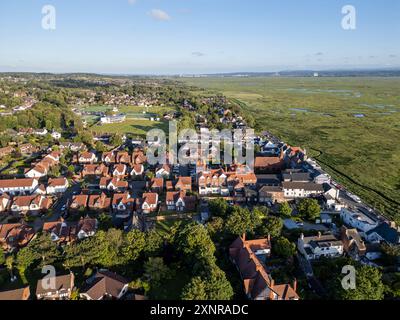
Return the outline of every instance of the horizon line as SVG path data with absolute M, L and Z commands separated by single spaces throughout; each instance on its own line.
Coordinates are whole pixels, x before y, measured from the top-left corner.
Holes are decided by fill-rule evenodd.
M 74 71 L 61 72 L 39 71 L 0 71 L 0 74 L 10 74 L 55 75 L 89 75 L 112 76 L 123 76 L 127 77 L 132 76 L 141 76 L 145 77 L 156 76 L 174 77 L 197 76 L 239 75 L 260 75 L 264 74 L 277 75 L 281 73 L 303 73 L 307 72 L 314 73 L 349 72 L 400 72 L 400 66 L 396 67 L 382 67 L 360 68 L 342 68 L 320 69 L 307 68 L 301 69 L 283 69 L 279 71 L 237 71 L 215 72 L 205 72 L 201 73 L 197 72 L 178 73 L 142 73 L 96 72 Z

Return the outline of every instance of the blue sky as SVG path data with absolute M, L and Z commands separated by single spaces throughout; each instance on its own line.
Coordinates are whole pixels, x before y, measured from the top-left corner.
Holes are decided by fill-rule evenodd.
M 90 72 L 136 74 L 205 73 L 247 71 L 275 71 L 289 69 L 314 69 L 400 67 L 400 1 L 394 0 L 192 0 L 0 0 L 0 71 Z M 342 7 L 350 3 L 356 8 L 357 20 L 356 30 L 345 30 L 341 27 Z M 49 31 L 42 28 L 42 7 L 48 3 L 56 8 L 56 29 Z

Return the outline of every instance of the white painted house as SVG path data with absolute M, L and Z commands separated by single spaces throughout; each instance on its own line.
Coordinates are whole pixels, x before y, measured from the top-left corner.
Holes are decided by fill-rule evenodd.
M 342 241 L 337 239 L 333 234 L 323 235 L 322 236 L 319 232 L 318 236 L 306 237 L 302 234 L 298 240 L 297 246 L 299 251 L 309 260 L 317 260 L 322 257 L 333 258 L 342 256 L 344 248 Z
M 170 175 L 171 169 L 169 165 L 164 164 L 164 165 L 156 170 L 155 173 L 156 178 L 166 178 L 168 179 Z
M 6 194 L 0 196 L 0 212 L 3 212 L 7 211 L 9 206 L 10 206 L 11 202 L 11 198 Z
M 315 195 L 323 194 L 324 190 L 322 186 L 322 185 L 310 182 L 282 182 L 282 185 L 284 193 L 285 198 L 306 198 Z
M 91 152 L 84 152 L 80 154 L 78 159 L 79 163 L 84 164 L 93 163 L 97 162 L 97 158 L 95 154 Z
M 48 172 L 47 168 L 43 166 L 39 165 L 37 165 L 35 166 L 25 173 L 25 177 L 30 178 L 41 178 L 47 176 Z
M 131 176 L 135 177 L 136 176 L 141 176 L 144 172 L 144 166 L 141 164 L 137 165 L 134 165 L 132 168 L 131 173 L 130 171 Z
M 158 206 L 158 194 L 156 193 L 144 193 L 142 196 L 141 208 L 143 213 L 148 213 L 152 212 L 156 210 Z
M 370 218 L 364 214 L 360 212 L 351 211 L 350 209 L 343 208 L 340 212 L 340 216 L 343 221 L 346 225 L 356 229 L 362 232 L 367 232 L 377 227 L 378 223 Z
M 41 129 L 38 129 L 34 131 L 34 133 L 35 135 L 44 136 L 48 133 L 48 130 L 45 128 Z
M 61 133 L 57 132 L 58 131 L 53 131 L 51 134 L 51 135 L 53 138 L 54 139 L 59 140 L 61 137 Z
M 34 192 L 38 185 L 38 181 L 35 179 L 30 178 L 26 178 L 24 179 L 14 179 L 0 180 L 0 193 L 8 193 L 12 195 L 21 194 L 30 194 Z
M 69 186 L 69 184 L 68 180 L 64 177 L 63 178 L 51 179 L 49 179 L 47 188 L 46 189 L 47 194 L 50 194 L 65 193 Z

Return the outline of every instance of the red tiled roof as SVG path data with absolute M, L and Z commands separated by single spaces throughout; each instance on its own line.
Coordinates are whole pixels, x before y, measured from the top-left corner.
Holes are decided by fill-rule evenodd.
M 94 155 L 95 157 L 94 153 L 90 152 L 84 152 L 80 154 L 79 157 L 80 158 L 82 158 L 86 160 L 91 160 L 93 157 Z
M 24 288 L 0 292 L 0 300 L 16 301 L 21 300 L 28 300 L 30 296 L 30 287 L 28 286 Z
M 74 276 L 72 273 L 67 275 L 52 277 L 55 281 L 56 285 L 56 289 L 49 289 L 43 288 L 41 281 L 43 280 L 38 280 L 36 292 L 37 295 L 44 295 L 49 292 L 54 294 L 57 290 L 58 291 L 72 290 L 74 286 Z
M 281 158 L 279 157 L 256 157 L 255 160 L 255 168 L 256 168 L 281 167 L 283 164 L 283 162 Z
M 100 195 L 90 195 L 88 201 L 88 207 L 90 208 L 105 209 L 109 207 L 110 205 L 111 199 L 108 197 L 107 197 L 105 193 L 101 193 Z
M 9 246 L 14 247 L 19 247 L 23 246 L 27 244 L 32 240 L 35 235 L 33 228 L 19 223 L 14 224 L 4 224 L 0 225 L 0 243 L 5 247 Z
M 164 179 L 162 178 L 152 178 L 150 184 L 151 188 L 160 188 L 162 189 L 164 185 Z
M 267 272 L 264 267 L 255 254 L 256 250 L 271 248 L 270 241 L 265 239 L 246 241 L 240 237 L 231 244 L 229 251 L 231 257 L 239 268 L 243 281 L 246 295 L 256 298 L 268 287 L 270 290 L 270 296 L 264 299 L 274 299 L 273 294 L 271 293 L 276 293 L 279 300 L 299 299 L 299 298 L 294 289 L 288 284 L 276 285 L 273 279 Z
M 116 164 L 115 166 L 114 164 L 113 170 L 113 174 L 119 175 L 123 175 L 127 172 L 126 171 L 127 168 L 125 164 Z
M 179 178 L 176 184 L 175 183 L 175 188 L 178 189 L 191 189 L 192 185 L 192 181 L 191 177 L 179 177 Z
M 26 187 L 32 187 L 35 179 L 29 178 L 25 178 L 27 179 L 14 179 L 0 180 L 0 188 L 8 188 L 13 187 L 11 188 Z
M 113 196 L 112 203 L 113 205 L 117 205 L 120 203 L 125 204 L 134 203 L 135 201 L 135 199 L 130 197 L 129 193 L 125 192 L 126 193 L 118 194 L 114 194 Z
M 29 206 L 32 204 L 36 204 L 39 208 L 40 209 L 48 209 L 50 205 L 50 199 L 45 197 L 41 195 L 29 195 L 27 196 L 17 196 L 13 198 L 13 205 L 16 205 L 20 207 L 24 207 Z
M 167 192 L 166 197 L 166 201 L 169 202 L 174 202 L 178 201 L 179 198 L 183 198 L 182 199 L 185 197 L 185 192 L 183 191 L 174 191 L 172 192 Z
M 81 194 L 79 195 L 77 195 L 73 196 L 71 204 L 71 206 L 76 207 L 86 207 L 88 202 L 88 197 L 90 196 Z
M 48 186 L 53 187 L 61 186 L 65 186 L 67 182 L 67 179 L 64 177 L 60 178 L 58 178 L 52 179 L 50 178 L 48 181 Z
M 143 201 L 150 205 L 155 205 L 157 204 L 158 194 L 156 193 L 144 193 L 142 197 Z

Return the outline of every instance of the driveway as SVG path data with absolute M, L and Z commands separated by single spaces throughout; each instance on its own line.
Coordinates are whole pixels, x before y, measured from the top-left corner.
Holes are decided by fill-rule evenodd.
M 74 183 L 74 181 L 70 187 L 69 187 L 65 193 L 63 193 L 61 197 L 57 200 L 52 209 L 53 211 L 53 215 L 49 218 L 45 220 L 50 221 L 56 221 L 60 219 L 62 212 L 62 208 L 63 206 L 67 206 L 68 202 L 72 199 L 73 195 L 74 192 L 78 194 L 81 190 L 81 187 L 79 183 Z

